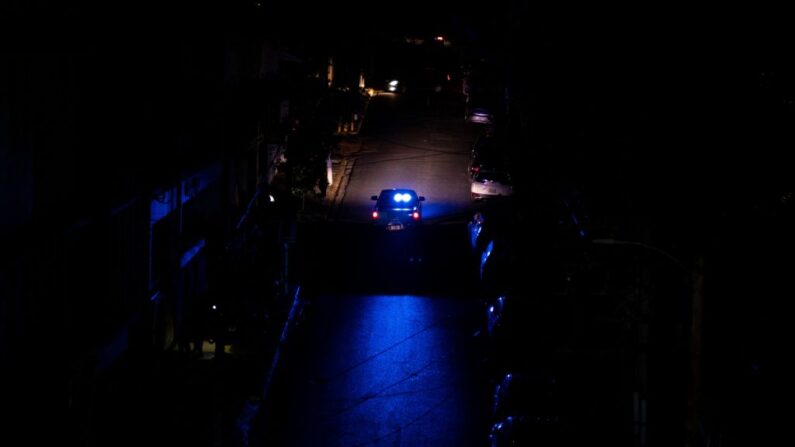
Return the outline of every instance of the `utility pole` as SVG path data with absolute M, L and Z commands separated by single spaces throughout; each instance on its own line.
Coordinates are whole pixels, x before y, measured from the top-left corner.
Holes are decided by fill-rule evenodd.
M 690 366 L 688 385 L 685 443 L 686 447 L 694 447 L 698 445 L 700 400 L 701 386 L 701 366 L 703 306 L 704 268 L 704 254 L 696 254 L 692 270 L 673 255 L 657 247 L 642 242 L 612 239 L 593 239 L 593 243 L 599 245 L 619 245 L 639 247 L 656 253 L 671 261 L 683 272 L 689 275 L 691 290 L 689 339 L 689 360 Z M 643 400 L 639 396 L 635 396 L 636 421 L 645 421 Z M 640 441 L 645 444 L 645 440 L 641 436 Z
M 291 245 L 296 242 L 296 226 L 295 222 L 287 221 L 282 221 L 279 226 L 279 239 L 282 244 L 282 263 L 280 275 L 281 279 L 282 292 L 284 296 L 288 296 L 290 291 L 289 278 L 289 268 L 290 258 L 289 254 Z
M 643 263 L 637 262 L 638 267 L 636 289 L 636 299 L 638 307 L 636 318 L 635 368 L 636 390 L 633 394 L 633 403 L 635 446 L 640 447 L 646 447 L 648 431 L 649 373 L 649 355 L 651 308 L 649 292 L 649 284 L 651 284 L 651 273 L 648 267 Z
M 698 445 L 699 417 L 701 394 L 701 380 L 702 328 L 703 316 L 704 256 L 699 254 L 695 259 L 692 275 L 693 288 L 692 293 L 690 333 L 690 375 L 688 395 L 687 435 L 686 446 L 691 447 Z
M 185 316 L 184 278 L 183 269 L 181 263 L 182 259 L 183 243 L 183 178 L 181 172 L 176 187 L 176 210 L 175 208 L 177 222 L 175 248 L 175 253 L 173 253 L 176 271 L 175 274 L 175 310 L 174 315 L 175 323 L 175 332 L 177 348 L 180 351 L 184 350 L 187 343 L 187 338 L 185 332 L 185 324 L 184 320 Z

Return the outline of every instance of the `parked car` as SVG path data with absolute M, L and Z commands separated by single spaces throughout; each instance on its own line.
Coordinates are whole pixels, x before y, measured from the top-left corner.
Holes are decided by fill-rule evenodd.
M 494 124 L 493 108 L 487 101 L 478 99 L 468 101 L 465 107 L 465 120 L 468 122 L 478 124 L 490 125 Z
M 480 254 L 479 267 L 479 276 L 483 291 L 489 295 L 494 295 L 503 293 L 509 288 L 512 268 L 515 264 L 516 252 L 507 239 L 495 239 L 487 243 Z
M 494 152 L 499 151 L 499 147 L 501 146 L 501 139 L 496 135 L 494 126 L 488 126 L 476 139 L 472 147 L 472 156 L 474 157 L 476 154 L 488 152 Z
M 496 138 L 492 137 L 474 144 L 470 156 L 470 176 L 472 177 L 481 171 L 505 171 L 504 153 L 504 149 Z
M 489 447 L 545 446 L 571 446 L 571 437 L 559 422 L 542 418 L 534 418 L 526 416 L 510 416 L 493 425 L 489 434 Z
M 489 198 L 510 196 L 514 193 L 510 175 L 504 172 L 498 171 L 486 171 L 480 170 L 473 178 L 471 184 L 471 198 L 474 200 L 480 200 Z
M 492 411 L 496 420 L 501 420 L 509 416 L 527 416 L 535 418 L 542 418 L 550 422 L 560 421 L 562 408 L 561 401 L 562 396 L 559 390 L 559 379 L 555 373 L 541 368 L 533 368 L 527 372 L 512 372 L 504 375 L 495 387 L 492 404 Z
M 496 154 L 485 152 L 473 152 L 473 155 L 470 160 L 469 169 L 470 180 L 475 178 L 481 171 L 493 171 L 502 169 L 502 165 L 497 158 Z
M 480 205 L 467 225 L 469 234 L 470 246 L 473 251 L 478 254 L 482 252 L 488 242 L 498 237 L 505 238 L 510 238 L 514 236 L 514 231 L 519 224 L 512 205 L 510 198 L 506 196 L 505 200 L 495 200 L 484 202 Z

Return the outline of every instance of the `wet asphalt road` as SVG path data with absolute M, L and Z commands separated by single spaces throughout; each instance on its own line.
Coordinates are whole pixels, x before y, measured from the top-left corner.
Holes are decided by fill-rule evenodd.
M 361 135 L 363 144 L 336 218 L 348 222 L 360 222 L 369 218 L 369 212 L 372 206 L 371 195 L 376 195 L 384 188 L 409 188 L 426 197 L 423 212 L 425 222 L 447 221 L 464 218 L 471 206 L 469 191 L 468 163 L 471 147 L 480 129 L 477 125 L 467 125 L 452 106 L 444 110 L 417 108 L 404 99 L 393 95 L 384 95 L 374 98 Z
M 390 95 L 374 99 L 362 135 L 365 141 L 334 223 L 311 224 L 301 228 L 305 304 L 299 324 L 295 326 L 272 385 L 265 410 L 255 423 L 255 445 L 337 446 L 395 446 L 482 445 L 486 438 L 487 389 L 484 385 L 475 336 L 483 310 L 472 277 L 465 220 L 471 209 L 466 171 L 469 149 L 478 129 L 466 126 L 460 116 L 415 108 Z M 424 226 L 390 234 L 369 225 L 370 196 L 388 187 L 409 187 L 426 197 Z

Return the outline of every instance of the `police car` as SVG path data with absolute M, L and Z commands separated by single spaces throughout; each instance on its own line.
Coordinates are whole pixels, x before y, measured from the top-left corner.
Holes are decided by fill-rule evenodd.
M 379 195 L 374 195 L 370 197 L 376 203 L 371 212 L 371 220 L 378 226 L 382 226 L 391 231 L 402 230 L 409 226 L 420 223 L 422 219 L 422 202 L 425 201 L 425 197 L 417 195 L 416 191 L 409 189 L 401 189 L 393 188 L 382 190 Z

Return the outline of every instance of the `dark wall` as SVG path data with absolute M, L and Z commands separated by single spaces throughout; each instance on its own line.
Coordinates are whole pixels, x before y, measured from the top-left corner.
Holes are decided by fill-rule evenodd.
M 165 268 L 173 269 L 183 251 L 211 232 L 226 232 L 255 193 L 257 180 L 253 166 L 258 128 L 278 128 L 265 122 L 278 119 L 278 104 L 291 93 L 268 87 L 282 75 L 266 42 L 273 48 L 277 32 L 261 24 L 277 22 L 271 10 L 261 12 L 254 2 L 197 2 L 114 4 L 98 2 L 19 2 L 0 18 L 4 34 L 0 48 L 0 237 L 0 358 L 5 402 L 22 432 L 44 421 L 60 421 L 54 431 L 66 435 L 70 417 L 81 417 L 90 405 L 90 381 L 129 347 L 152 340 L 149 297 L 155 292 L 149 283 L 150 245 L 149 203 L 156 192 L 173 188 L 188 176 L 213 163 L 222 166 L 222 174 L 210 187 L 213 200 L 199 199 L 202 209 L 187 208 L 182 237 L 156 248 L 168 257 Z M 201 279 L 186 274 L 187 293 L 200 288 Z M 287 76 L 301 76 L 299 69 Z M 70 428 L 80 430 L 80 422 Z

